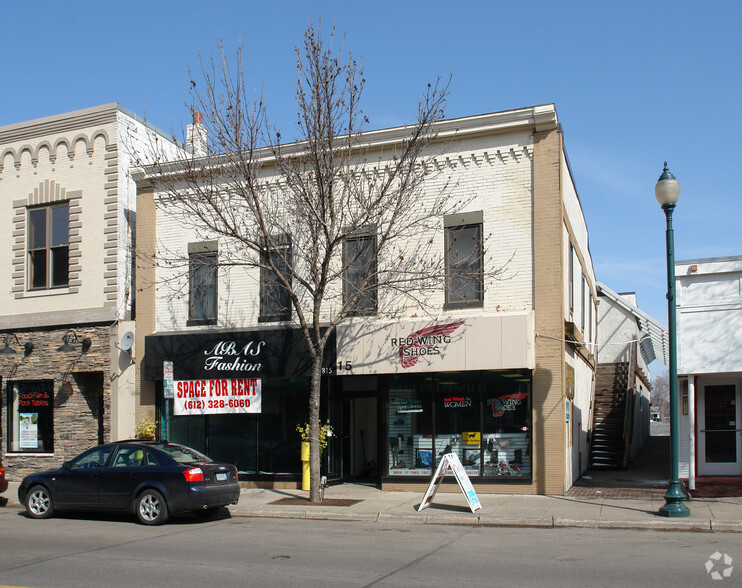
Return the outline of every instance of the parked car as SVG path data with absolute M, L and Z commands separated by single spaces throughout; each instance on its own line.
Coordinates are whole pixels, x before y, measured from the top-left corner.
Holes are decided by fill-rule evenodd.
M 49 518 L 55 511 L 76 510 L 134 512 L 143 525 L 157 525 L 166 522 L 170 515 L 188 512 L 207 513 L 224 506 L 237 503 L 240 491 L 236 468 L 230 464 L 218 463 L 197 451 L 183 445 L 165 442 L 133 440 L 115 442 L 91 448 L 64 464 L 59 469 L 26 476 L 20 484 L 18 497 L 29 517 L 36 519 Z
M 0 461 L 0 493 L 2 493 L 6 491 L 8 487 L 8 482 L 6 478 L 5 477 L 5 469 L 3 466 L 2 461 Z

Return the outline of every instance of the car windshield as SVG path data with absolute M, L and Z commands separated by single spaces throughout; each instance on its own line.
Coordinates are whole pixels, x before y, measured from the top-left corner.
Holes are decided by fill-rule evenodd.
M 185 446 L 168 444 L 156 447 L 161 451 L 168 454 L 171 457 L 178 463 L 203 462 L 211 462 L 212 460 L 208 457 L 195 450 Z

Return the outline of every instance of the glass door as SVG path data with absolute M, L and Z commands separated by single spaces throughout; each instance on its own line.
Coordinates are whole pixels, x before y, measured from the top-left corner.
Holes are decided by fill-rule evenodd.
M 701 388 L 698 405 L 699 411 L 699 432 L 698 475 L 742 475 L 741 443 L 742 437 L 742 420 L 740 410 L 739 388 L 734 384 L 708 385 Z

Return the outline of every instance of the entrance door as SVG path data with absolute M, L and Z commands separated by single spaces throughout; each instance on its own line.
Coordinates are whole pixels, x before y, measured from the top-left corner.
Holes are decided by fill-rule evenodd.
M 724 384 L 722 385 L 709 385 L 701 387 L 698 404 L 698 424 L 699 428 L 698 445 L 698 475 L 742 475 L 742 420 L 740 396 L 740 387 L 734 384 Z
M 345 397 L 334 402 L 331 406 L 330 420 L 335 431 L 336 439 L 332 441 L 328 458 L 333 461 L 328 470 L 328 478 L 339 477 L 346 481 L 353 480 L 377 480 L 378 474 L 377 401 L 375 397 Z

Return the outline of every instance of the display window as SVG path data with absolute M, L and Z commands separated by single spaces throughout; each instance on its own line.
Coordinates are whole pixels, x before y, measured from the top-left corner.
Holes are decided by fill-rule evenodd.
M 54 452 L 54 432 L 53 419 L 54 409 L 53 380 L 41 380 L 39 381 L 12 381 L 8 383 L 8 422 L 7 433 L 8 448 L 10 452 L 49 453 Z
M 485 372 L 483 376 L 482 464 L 482 475 L 486 477 L 516 477 L 531 476 L 531 379 L 529 375 L 512 372 L 499 373 Z
M 430 476 L 435 463 L 433 439 L 431 434 L 433 421 L 431 404 L 425 381 L 418 378 L 409 378 L 398 376 L 393 376 L 390 383 L 389 396 L 389 471 L 391 475 Z
M 531 379 L 529 371 L 503 372 L 477 372 L 395 375 L 390 377 L 388 409 L 389 444 L 388 469 L 389 476 L 429 476 L 444 454 L 455 453 L 469 476 L 484 478 L 515 479 L 531 478 Z
M 301 439 L 296 426 L 305 422 L 309 395 L 309 380 L 305 378 L 267 378 L 262 381 L 262 395 L 261 412 L 256 414 L 219 414 L 174 416 L 172 410 L 172 400 L 164 400 L 163 409 L 166 436 L 169 440 L 182 443 L 206 454 L 214 460 L 234 464 L 241 475 L 264 475 L 299 474 L 301 463 L 299 459 Z

